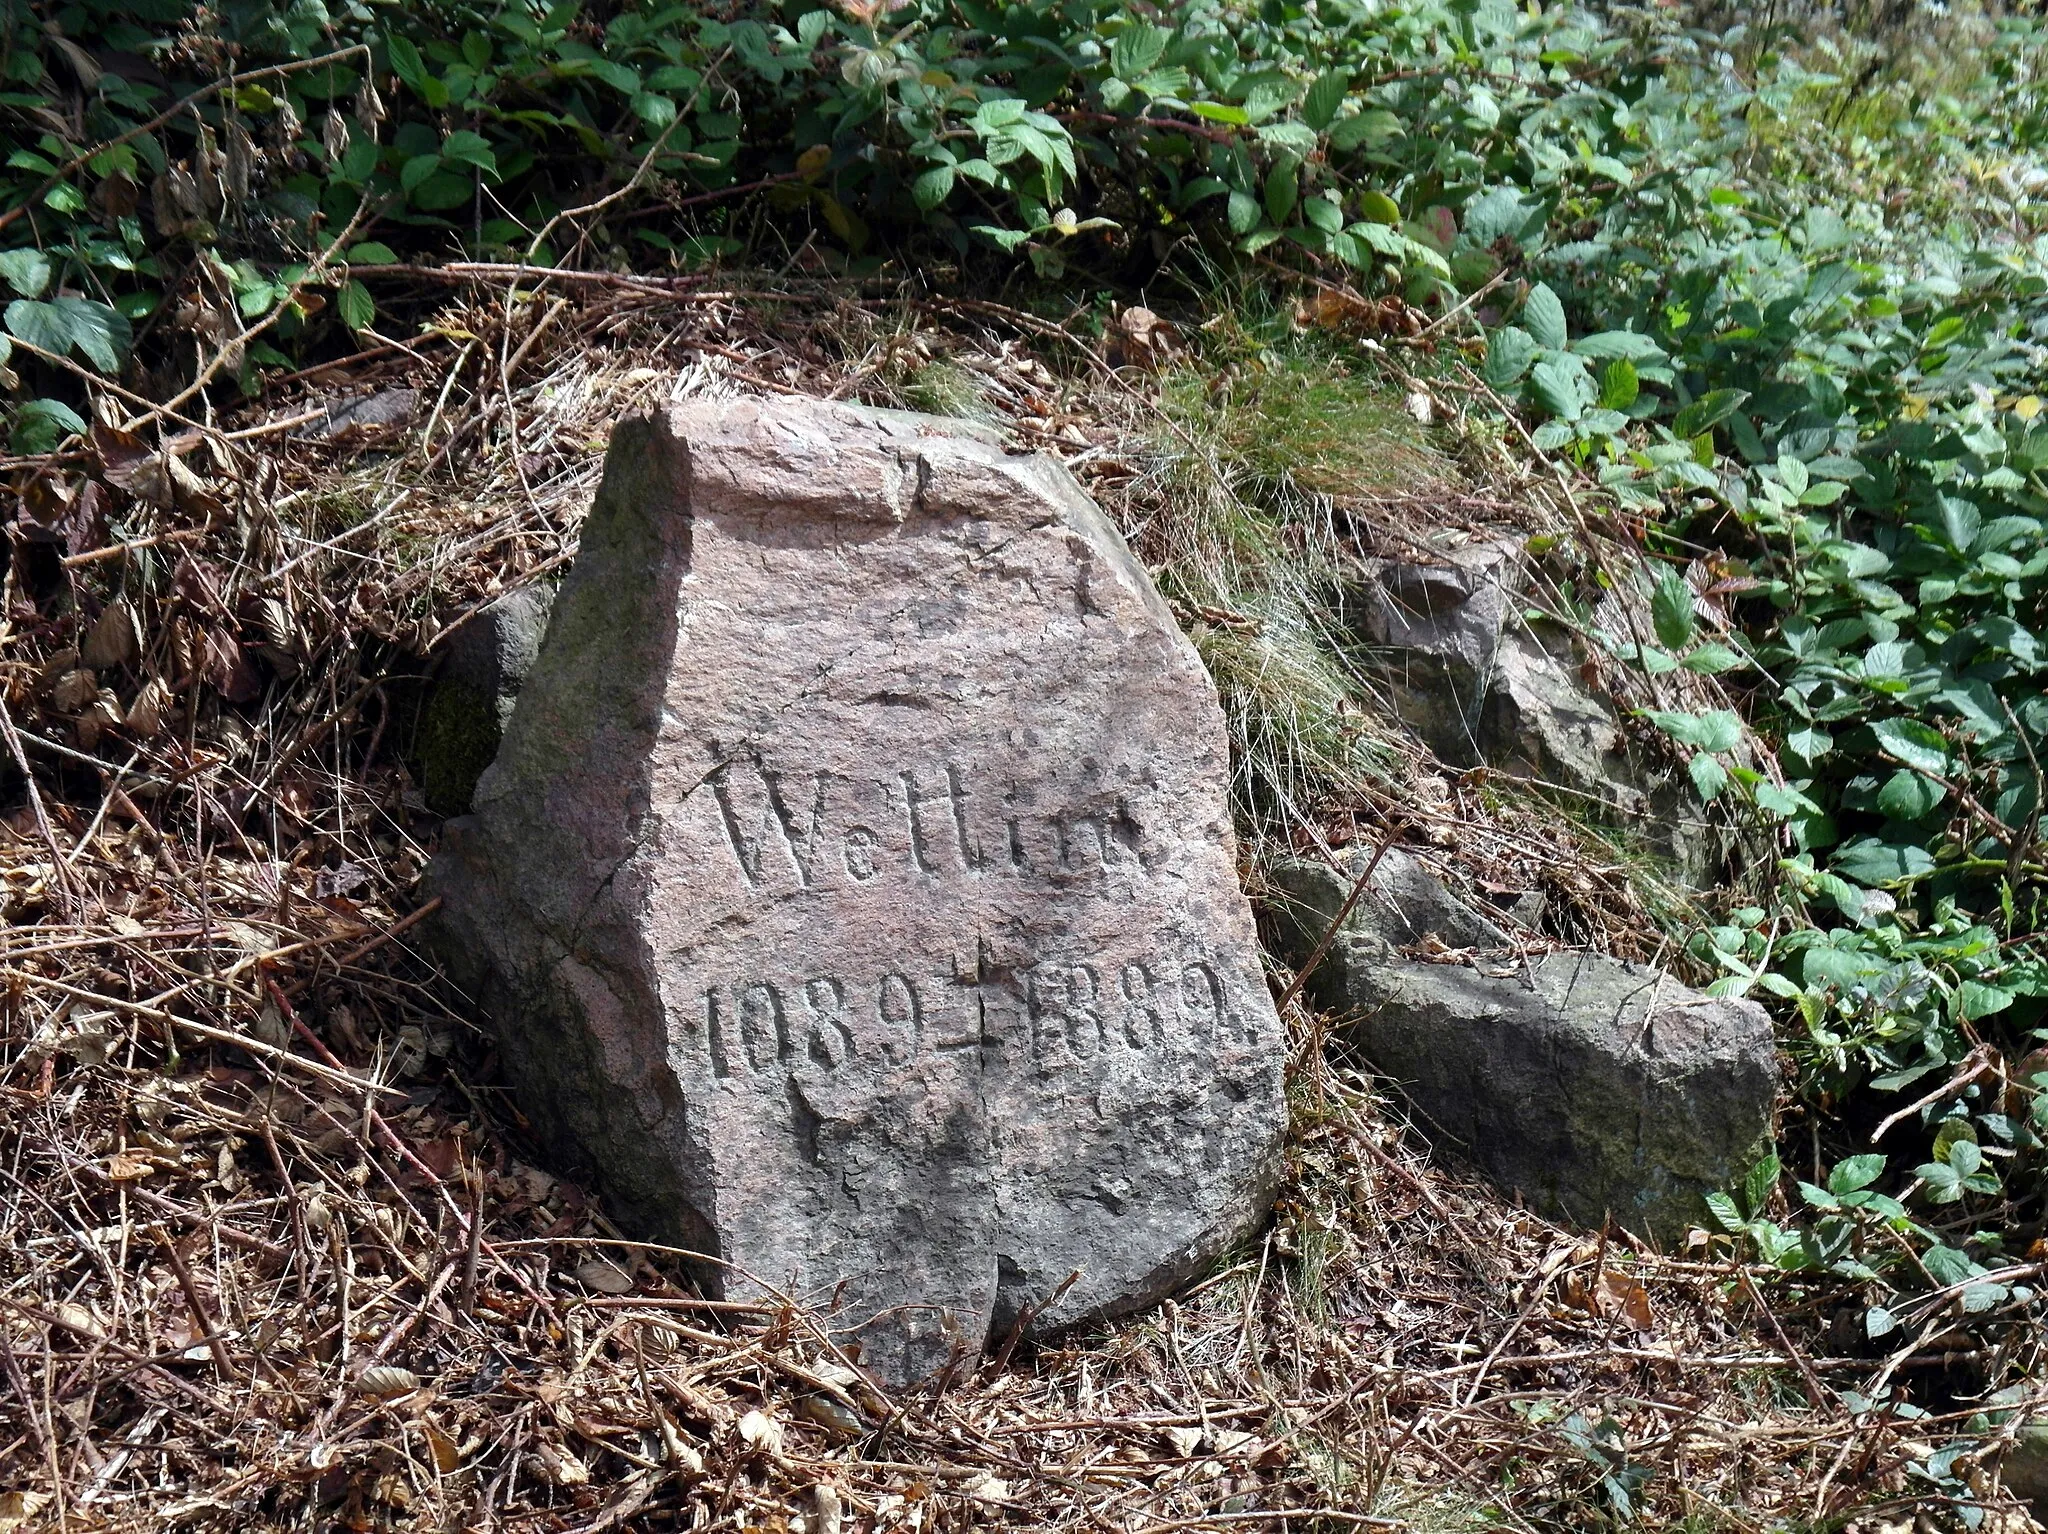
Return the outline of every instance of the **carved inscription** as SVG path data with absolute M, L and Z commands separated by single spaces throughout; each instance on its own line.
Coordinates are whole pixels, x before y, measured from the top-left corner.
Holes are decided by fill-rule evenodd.
M 1140 876 L 1151 871 L 1162 853 L 1153 851 L 1126 795 L 1094 796 L 1086 808 L 1034 808 L 1035 794 L 979 787 L 959 764 L 878 773 L 868 779 L 776 771 L 742 759 L 720 766 L 708 779 L 716 811 L 716 833 L 745 889 L 773 895 L 822 888 L 856 889 L 890 873 L 918 878 L 1006 876 L 1057 879 L 1113 874 Z
M 1152 1052 L 1191 1042 L 1205 1050 L 1261 1043 L 1255 1020 L 1231 1006 L 1222 977 L 1206 958 L 1181 961 L 1047 962 L 983 977 L 908 965 L 863 980 L 825 974 L 798 980 L 755 979 L 704 986 L 698 1013 L 701 1046 L 714 1078 L 725 1079 L 908 1066 L 922 1055 L 994 1050 L 1014 1043 L 1028 1047 L 1033 1064 L 1046 1072 L 1090 1060 L 1105 1052 Z

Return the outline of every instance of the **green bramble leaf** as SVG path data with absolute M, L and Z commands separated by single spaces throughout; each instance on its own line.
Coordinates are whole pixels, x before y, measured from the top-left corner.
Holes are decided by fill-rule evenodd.
M 1723 388 L 1711 391 L 1678 412 L 1672 423 L 1672 430 L 1680 437 L 1690 439 L 1710 431 L 1730 418 L 1750 396 L 1747 391 L 1733 388 Z
M 341 284 L 336 293 L 337 310 L 344 324 L 352 331 L 360 331 L 373 324 L 376 316 L 375 302 L 369 291 L 361 282 L 352 279 Z
M 913 198 L 920 209 L 928 211 L 942 203 L 951 194 L 956 181 L 957 173 L 953 165 L 941 165 L 931 168 L 918 176 L 912 187 Z
M 1695 627 L 1694 593 L 1681 573 L 1667 568 L 1660 577 L 1652 595 L 1651 608 L 1654 629 L 1660 642 L 1673 651 L 1684 649 L 1691 641 Z
M 1628 358 L 1616 358 L 1601 372 L 1601 390 L 1599 403 L 1603 409 L 1625 411 L 1634 405 L 1640 394 L 1640 380 L 1634 364 Z
M 1362 147 L 1376 148 L 1403 134 L 1405 130 L 1402 120 L 1393 113 L 1382 109 L 1370 109 L 1332 123 L 1328 130 L 1328 140 L 1333 151 L 1346 152 Z
M 1776 1154 L 1767 1154 L 1748 1172 L 1743 1185 L 1743 1205 L 1752 1220 L 1762 1214 L 1781 1174 L 1781 1164 Z
M 1716 1221 L 1727 1234 L 1740 1235 L 1745 1231 L 1747 1224 L 1746 1217 L 1733 1199 L 1727 1193 L 1709 1192 L 1705 1197 L 1705 1203 Z
M 1304 98 L 1301 109 L 1302 120 L 1310 128 L 1318 132 L 1328 129 L 1345 99 L 1349 86 L 1348 73 L 1333 70 L 1320 75 L 1310 86 Z
M 52 274 L 52 264 L 42 251 L 33 248 L 21 248 L 0 253 L 0 275 L 15 292 L 27 299 L 37 299 L 47 286 Z
M 1886 1164 L 1886 1156 L 1878 1153 L 1865 1153 L 1846 1158 L 1837 1164 L 1831 1172 L 1828 1181 L 1829 1191 L 1838 1196 L 1850 1194 L 1869 1187 L 1882 1173 Z
M 1540 349 L 1526 332 L 1515 326 L 1508 326 L 1489 333 L 1483 375 L 1485 382 L 1495 390 L 1506 391 L 1513 388 L 1523 377 L 1540 354 Z
M 66 437 L 86 433 L 86 423 L 68 406 L 57 400 L 38 398 L 28 400 L 16 410 L 9 438 L 10 451 L 23 455 L 37 455 L 54 451 Z
M 1745 657 L 1735 650 L 1718 642 L 1707 642 L 1699 645 L 1687 653 L 1680 662 L 1686 670 L 1705 675 L 1717 675 L 1747 665 Z
M 1539 283 L 1531 291 L 1523 306 L 1521 324 L 1538 346 L 1547 351 L 1564 351 L 1568 340 L 1567 323 L 1562 304 L 1555 292 L 1546 284 Z
M 1914 718 L 1897 718 L 1880 721 L 1871 727 L 1880 748 L 1905 766 L 1938 776 L 1947 774 L 1951 766 L 1948 743 L 1938 731 Z
M 5 312 L 6 328 L 16 339 L 58 356 L 65 356 L 75 349 L 100 372 L 110 374 L 117 371 L 133 337 L 128 318 L 107 304 L 66 296 L 46 301 L 23 299 L 12 302 Z
M 1299 197 L 1298 163 L 1290 154 L 1277 157 L 1264 182 L 1263 196 L 1266 213 L 1275 225 L 1285 225 L 1292 213 Z
M 1164 27 L 1142 21 L 1133 21 L 1111 42 L 1110 63 L 1115 75 L 1127 82 L 1135 81 L 1159 65 L 1173 34 Z
M 1702 752 L 1692 757 L 1688 763 L 1688 774 L 1702 801 L 1712 802 L 1727 787 L 1729 780 L 1728 770 L 1711 755 Z

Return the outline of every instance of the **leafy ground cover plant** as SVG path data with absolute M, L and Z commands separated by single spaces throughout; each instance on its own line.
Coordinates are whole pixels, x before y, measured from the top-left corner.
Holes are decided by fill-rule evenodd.
M 1755 993 L 1781 1005 L 1815 1150 L 1810 1180 L 1785 1179 L 1775 1157 L 1713 1211 L 1738 1244 L 1795 1274 L 1837 1276 L 1865 1287 L 1861 1330 L 1871 1342 L 2023 1317 L 2037 1281 L 2048 1060 L 2042 1046 L 2042 768 L 2048 725 L 2039 679 L 2048 563 L 2041 394 L 2048 369 L 2048 245 L 2032 189 L 2043 181 L 2038 31 L 2011 21 L 1986 34 L 1976 74 L 1896 78 L 1869 100 L 1852 90 L 1855 58 L 1761 53 L 1747 79 L 1686 44 L 1665 79 L 1683 87 L 1631 112 L 1666 120 L 1615 152 L 1631 175 L 1568 231 L 1547 223 L 1526 249 L 1536 284 L 1491 339 L 1485 378 L 1543 420 L 1537 441 L 1580 462 L 1621 504 L 1662 520 L 1666 568 L 1655 599 L 1656 644 L 1597 634 L 1617 656 L 1654 672 L 1682 665 L 1722 675 L 1776 754 L 1739 766 L 1734 716 L 1646 715 L 1686 752 L 1700 793 L 1737 796 L 1778 829 L 1777 899 L 1735 909 L 1688 944 L 1724 992 Z
M 1503 2 L 1180 4 L 1155 13 L 1083 0 L 1005 7 L 944 3 L 757 6 L 729 16 L 654 2 L 360 7 L 265 0 L 208 10 L 168 0 L 121 8 L 99 0 L 46 8 L 5 0 L 0 21 L 13 147 L 0 174 L 0 269 L 16 305 L 6 326 L 38 386 L 12 417 L 18 452 L 40 451 L 83 424 L 79 369 L 128 382 L 258 377 L 376 324 L 378 282 L 394 265 L 450 257 L 686 267 L 774 229 L 852 267 L 917 246 L 973 261 L 1022 252 L 1047 277 L 1077 261 L 1093 276 L 1179 252 L 1304 263 L 1424 302 L 1487 292 L 1543 217 L 1629 180 L 1613 107 L 1631 87 L 1628 44 L 1569 7 L 1531 16 Z

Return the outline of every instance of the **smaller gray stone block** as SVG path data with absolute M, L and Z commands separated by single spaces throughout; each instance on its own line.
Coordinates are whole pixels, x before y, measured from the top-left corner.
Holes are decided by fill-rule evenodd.
M 2048 1520 L 2048 1417 L 2035 1416 L 2020 1428 L 2013 1443 L 2000 1458 L 1998 1468 L 2005 1488 L 2026 1505 L 2037 1520 Z
M 1504 953 L 1477 965 L 1424 962 L 1401 952 L 1431 934 L 1455 949 L 1502 946 L 1500 929 L 1460 905 L 1420 864 L 1391 852 L 1308 980 L 1310 999 L 1340 1020 L 1344 1038 L 1398 1085 L 1435 1141 L 1544 1213 L 1592 1228 L 1610 1216 L 1625 1228 L 1671 1243 L 1704 1216 L 1703 1196 L 1734 1183 L 1762 1152 L 1768 1140 L 1778 1074 L 1769 1020 L 1754 1002 L 1706 997 L 1655 969 L 1576 951 L 1519 959 Z M 1287 956 L 1302 963 L 1334 918 L 1357 875 L 1291 860 L 1274 869 L 1272 909 Z
M 553 584 L 535 584 L 504 593 L 474 614 L 446 642 L 439 680 L 465 686 L 490 699 L 501 729 L 508 720 L 518 695 L 537 658 L 558 590 Z
M 1651 766 L 1635 755 L 1611 703 L 1583 681 L 1572 636 L 1554 624 L 1526 622 L 1523 613 L 1529 571 L 1520 547 L 1497 539 L 1451 549 L 1436 563 L 1374 560 L 1352 594 L 1357 632 L 1371 645 L 1393 714 L 1447 765 L 1492 767 L 1581 795 L 1611 822 L 1630 826 L 1669 859 L 1678 875 L 1696 888 L 1711 885 L 1724 858 L 1702 805 L 1681 772 Z M 1645 596 L 1609 593 L 1617 612 L 1645 605 Z
M 1378 560 L 1356 592 L 1359 631 L 1382 655 L 1384 669 L 1400 719 L 1448 763 L 1475 763 L 1485 756 L 1486 704 L 1494 683 L 1497 653 L 1514 616 L 1512 596 L 1522 577 L 1521 558 L 1511 543 L 1470 544 L 1449 554 L 1441 565 Z
M 553 584 L 536 584 L 504 593 L 463 621 L 441 648 L 439 671 L 427 694 L 418 731 L 416 751 L 428 806 L 444 816 L 468 811 L 478 779 L 495 756 L 519 694 L 537 658 L 558 590 Z

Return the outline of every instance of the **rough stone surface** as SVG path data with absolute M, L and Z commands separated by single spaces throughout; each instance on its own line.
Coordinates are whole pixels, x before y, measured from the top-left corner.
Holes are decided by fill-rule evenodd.
M 632 1227 L 709 1254 L 726 1293 L 770 1285 L 840 1304 L 880 1377 L 910 1380 L 998 1334 L 1079 1274 L 1035 1332 L 1149 1303 L 1196 1273 L 1263 1213 L 1278 1173 L 1283 1042 L 1236 874 L 1221 709 L 1196 656 L 1113 528 L 1058 465 L 961 434 L 958 424 L 807 402 L 695 401 L 615 431 L 602 486 L 536 666 L 470 819 L 452 824 L 433 878 L 447 904 L 442 946 L 500 1025 L 504 1055 L 530 1115 L 589 1154 Z
M 2000 1458 L 1998 1467 L 2004 1487 L 2029 1507 L 2037 1520 L 2048 1517 L 2048 1418 L 2034 1417 L 2020 1428 L 2013 1443 Z
M 1524 960 L 1501 948 L 1498 928 L 1457 903 L 1419 864 L 1390 853 L 1308 982 L 1312 1000 L 1343 1020 L 1344 1036 L 1400 1087 L 1435 1141 L 1544 1212 L 1590 1227 L 1607 1218 L 1669 1242 L 1704 1217 L 1703 1195 L 1736 1181 L 1760 1153 L 1769 1132 L 1777 1075 L 1769 1018 L 1752 1002 L 1706 997 L 1657 970 L 1586 953 L 1551 953 Z M 1322 864 L 1290 860 L 1273 873 L 1283 943 L 1299 962 L 1327 928 L 1355 880 Z M 1433 936 L 1446 947 L 1481 949 L 1469 962 L 1429 962 L 1403 953 Z
M 1359 629 L 1381 656 L 1396 715 L 1446 762 L 1464 765 L 1484 759 L 1487 703 L 1495 681 L 1496 657 L 1511 621 L 1522 566 L 1513 545 L 1503 541 L 1468 544 L 1450 553 L 1441 564 L 1378 560 L 1358 590 Z
M 439 679 L 467 686 L 488 697 L 501 728 L 508 723 L 516 700 L 538 657 L 558 590 L 555 585 L 542 583 L 521 587 L 493 599 L 446 638 Z
M 1396 716 L 1449 765 L 1493 767 L 1569 790 L 1619 823 L 1636 828 L 1692 885 L 1712 884 L 1722 853 L 1705 822 L 1705 810 L 1681 776 L 1649 770 L 1635 756 L 1611 704 L 1584 684 L 1569 633 L 1524 619 L 1527 563 L 1515 542 L 1494 539 L 1448 549 L 1441 563 L 1376 561 L 1356 594 L 1359 630 L 1373 648 Z
M 495 755 L 517 699 L 537 658 L 558 588 L 552 584 L 536 584 L 505 593 L 473 614 L 446 639 L 437 675 L 426 697 L 419 728 L 417 751 L 428 806 L 441 814 L 461 814 L 470 808 L 476 783 Z

